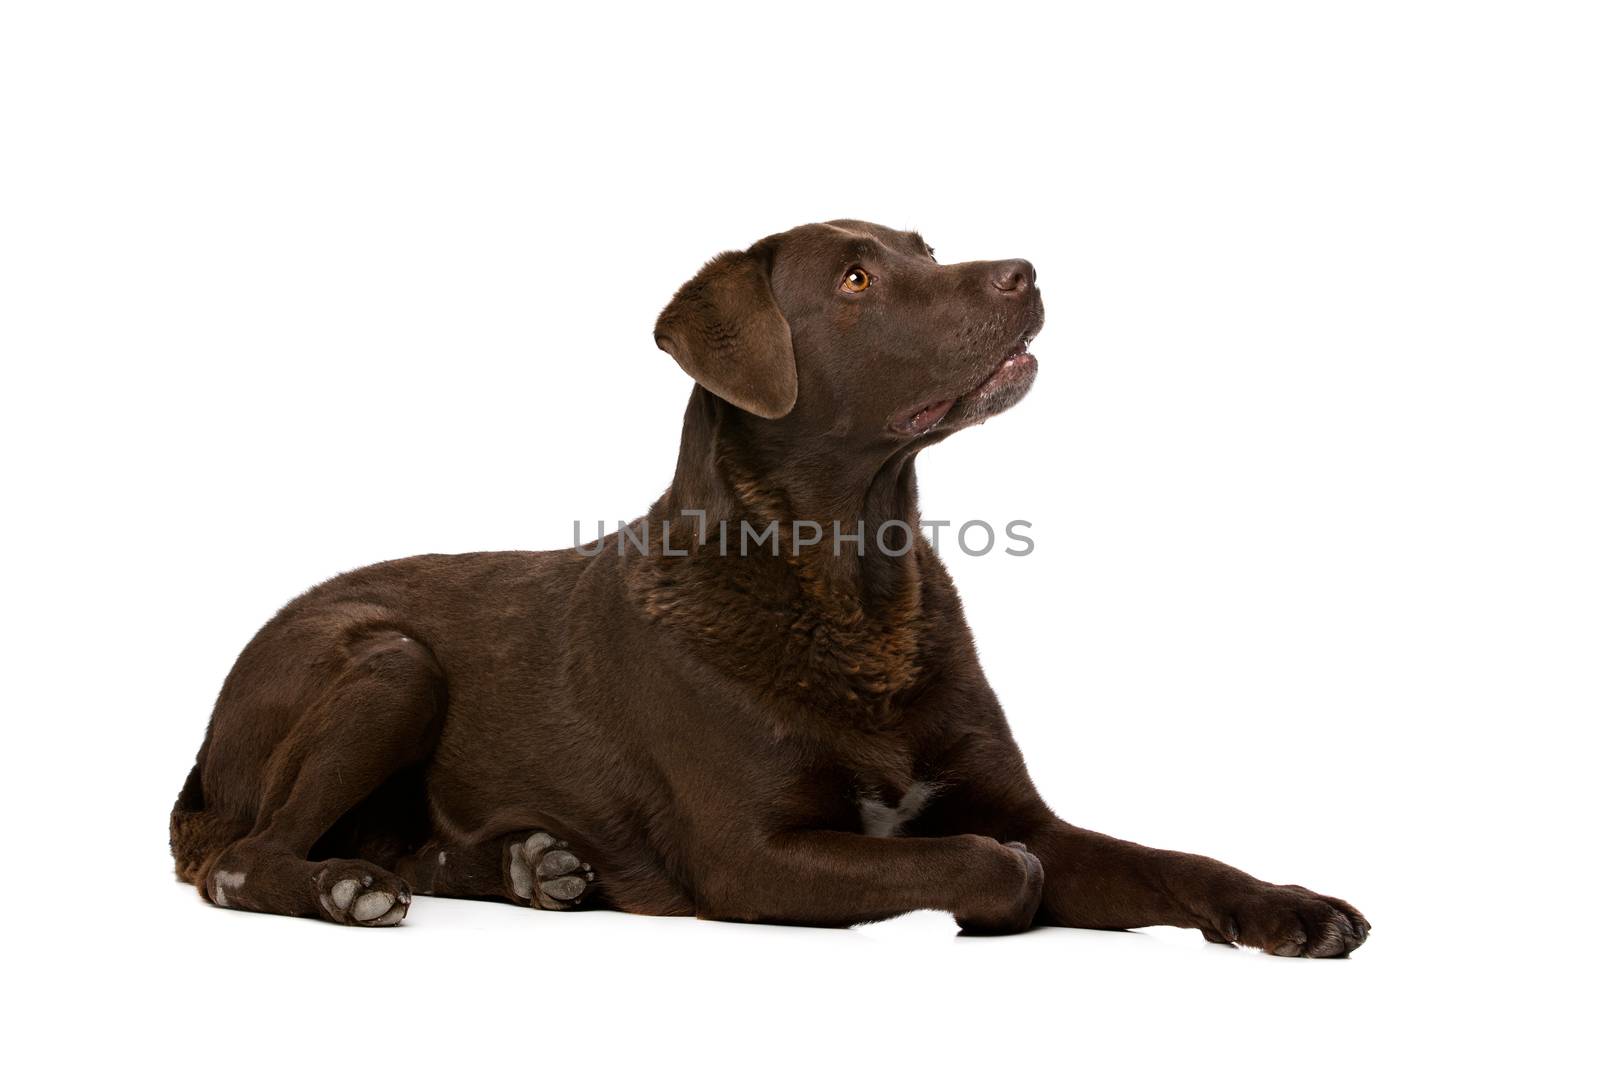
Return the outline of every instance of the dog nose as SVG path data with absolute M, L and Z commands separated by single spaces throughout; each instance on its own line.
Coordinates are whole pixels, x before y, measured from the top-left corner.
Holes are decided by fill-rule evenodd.
M 1027 260 L 1017 259 L 1000 262 L 995 265 L 991 278 L 992 285 L 1003 293 L 1015 295 L 1025 294 L 1034 284 L 1036 276 L 1034 266 Z

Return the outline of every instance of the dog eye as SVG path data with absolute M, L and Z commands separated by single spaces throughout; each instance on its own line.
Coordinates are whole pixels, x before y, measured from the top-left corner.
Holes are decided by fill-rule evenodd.
M 845 276 L 841 284 L 841 288 L 848 292 L 857 293 L 864 291 L 871 285 L 872 278 L 869 274 L 860 268 L 852 268 Z

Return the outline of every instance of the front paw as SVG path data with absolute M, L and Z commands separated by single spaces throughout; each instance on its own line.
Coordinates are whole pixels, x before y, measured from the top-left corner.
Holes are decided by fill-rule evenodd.
M 1248 945 L 1278 957 L 1344 958 L 1365 942 L 1371 927 L 1363 915 L 1347 902 L 1310 891 L 1301 886 L 1259 883 L 1232 894 L 1225 903 L 1206 909 L 1209 913 L 1199 925 L 1207 941 Z
M 991 839 L 983 839 L 985 851 L 999 864 L 1001 872 L 987 884 L 984 897 L 967 910 L 956 914 L 955 918 L 963 933 L 979 935 L 1009 934 L 1025 931 L 1031 927 L 1040 904 L 1044 885 L 1044 871 L 1041 862 L 1020 842 L 1000 843 Z

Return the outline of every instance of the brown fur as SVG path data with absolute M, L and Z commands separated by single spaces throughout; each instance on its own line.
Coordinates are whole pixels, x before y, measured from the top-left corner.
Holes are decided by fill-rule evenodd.
M 1270 885 L 1205 857 L 1147 849 L 1065 824 L 1039 799 L 980 666 L 949 574 L 920 535 L 903 556 L 881 550 L 873 535 L 888 522 L 917 523 L 915 459 L 924 447 L 1015 404 L 1031 383 L 1034 364 L 1024 347 L 1043 322 L 1032 267 L 1022 261 L 937 265 L 920 237 L 855 221 L 803 227 L 714 259 L 662 312 L 656 338 L 695 378 L 672 486 L 640 521 L 584 550 L 411 557 L 344 574 L 291 601 L 247 646 L 222 688 L 204 744 L 171 818 L 177 875 L 227 906 L 353 922 L 393 923 L 416 891 L 519 901 L 517 865 L 539 830 L 588 864 L 581 904 L 651 914 L 844 926 L 922 908 L 949 910 L 968 931 L 1009 933 L 1039 922 L 1105 928 L 1173 924 L 1284 955 L 1347 955 L 1369 929 L 1355 908 L 1296 886 Z M 721 523 L 782 524 L 778 553 L 723 554 L 716 535 Z M 867 836 L 863 802 L 895 806 L 915 785 L 932 799 L 892 837 Z M 788 524 L 800 519 L 868 534 L 862 553 L 802 544 Z M 650 530 L 650 552 L 623 542 Z M 662 523 L 672 523 L 671 553 L 661 546 Z M 704 531 L 684 510 L 704 512 Z

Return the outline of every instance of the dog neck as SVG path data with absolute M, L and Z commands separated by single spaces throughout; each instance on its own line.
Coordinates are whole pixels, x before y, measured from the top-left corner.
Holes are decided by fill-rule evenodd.
M 923 573 L 931 551 L 918 532 L 915 479 L 911 453 L 852 463 L 842 447 L 832 455 L 801 451 L 772 435 L 773 426 L 746 426 L 743 414 L 697 387 L 687 413 L 676 477 L 646 519 L 653 529 L 672 523 L 674 552 L 635 557 L 628 582 L 646 615 L 667 623 L 728 675 L 785 700 L 766 700 L 773 713 L 778 732 L 812 730 L 816 708 L 833 708 L 854 725 L 886 726 L 898 719 L 901 696 L 913 692 L 920 675 L 923 636 Z M 764 530 L 776 522 L 779 541 L 741 552 L 741 526 Z M 817 522 L 825 532 L 818 544 L 798 545 L 792 522 Z M 833 522 L 849 535 L 864 529 L 864 539 L 834 551 Z M 874 534 L 892 519 L 903 524 L 886 552 Z M 762 625 L 751 625 L 750 615 L 727 610 L 733 602 L 760 605 Z M 700 512 L 705 515 L 702 537 L 692 537 Z
M 685 529 L 705 513 L 701 551 L 709 545 L 722 553 L 724 522 L 727 530 L 725 553 L 739 554 L 741 523 L 759 532 L 777 523 L 778 554 L 809 577 L 812 595 L 853 600 L 871 611 L 901 600 L 917 582 L 921 538 L 913 448 L 886 454 L 865 454 L 786 441 L 773 425 L 741 411 L 697 385 L 687 408 L 675 478 L 651 515 Z M 801 532 L 821 536 L 820 544 L 802 545 L 796 535 L 796 523 L 815 525 Z M 755 552 L 772 553 L 766 542 Z

